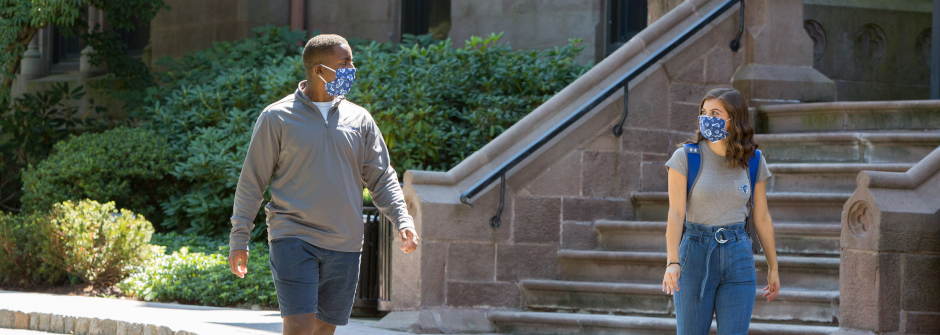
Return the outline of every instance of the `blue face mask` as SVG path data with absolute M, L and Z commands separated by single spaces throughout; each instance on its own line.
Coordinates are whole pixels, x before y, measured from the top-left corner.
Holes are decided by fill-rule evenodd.
M 699 122 L 700 132 L 704 138 L 712 142 L 717 142 L 728 137 L 729 133 L 725 130 L 726 120 L 717 117 L 701 115 L 699 118 Z
M 350 90 L 355 78 L 356 69 L 352 68 L 341 68 L 338 70 L 334 70 L 326 66 L 321 64 L 323 67 L 332 71 L 336 74 L 336 78 L 331 82 L 326 82 L 322 76 L 318 76 L 325 82 L 325 89 L 328 94 L 332 96 L 337 96 L 346 95 Z

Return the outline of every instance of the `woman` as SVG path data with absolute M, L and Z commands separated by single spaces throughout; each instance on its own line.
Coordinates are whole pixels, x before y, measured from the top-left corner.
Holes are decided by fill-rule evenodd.
M 716 89 L 707 93 L 700 104 L 699 125 L 695 138 L 698 149 L 680 147 L 666 164 L 668 170 L 669 208 L 667 227 L 667 265 L 663 282 L 663 291 L 674 296 L 677 320 L 677 330 L 680 335 L 703 335 L 709 332 L 713 315 L 717 318 L 718 334 L 746 334 L 748 328 L 755 299 L 756 277 L 751 241 L 745 229 L 749 201 L 753 191 L 753 208 L 752 219 L 765 252 L 768 265 L 768 286 L 763 289 L 765 298 L 770 302 L 778 293 L 780 288 L 772 222 L 766 202 L 766 179 L 771 175 L 764 159 L 760 157 L 756 185 L 751 190 L 748 169 L 748 165 L 757 148 L 749 118 L 749 114 L 743 95 L 732 89 Z M 698 155 L 699 171 L 691 192 L 687 191 L 688 152 Z

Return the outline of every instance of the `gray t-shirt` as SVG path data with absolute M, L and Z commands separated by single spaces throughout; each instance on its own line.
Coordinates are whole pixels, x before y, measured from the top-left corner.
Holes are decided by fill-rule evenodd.
M 747 203 L 751 195 L 750 185 L 747 170 L 743 168 L 728 168 L 724 156 L 719 156 L 712 152 L 704 141 L 699 143 L 701 160 L 700 172 L 697 181 L 692 190 L 687 202 L 686 221 L 703 225 L 720 226 L 744 222 L 748 214 L 748 208 Z M 688 164 L 685 150 L 680 147 L 674 153 L 670 160 L 666 162 L 666 166 L 675 170 L 684 175 L 688 176 Z M 771 174 L 762 155 L 756 184 L 769 178 Z

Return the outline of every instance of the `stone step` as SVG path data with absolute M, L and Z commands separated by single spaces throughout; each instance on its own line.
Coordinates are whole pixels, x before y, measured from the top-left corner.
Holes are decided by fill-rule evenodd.
M 773 176 L 767 182 L 767 192 L 837 193 L 841 192 L 850 193 L 854 192 L 857 186 L 857 177 L 860 171 L 866 171 L 905 172 L 912 167 L 913 163 L 889 164 L 845 163 L 779 163 L 775 164 L 767 164 Z
M 657 284 L 662 282 L 667 256 L 665 252 L 584 251 L 580 250 L 560 250 L 558 253 L 561 276 L 563 280 L 584 281 L 633 283 Z M 779 255 L 778 261 L 780 280 L 783 287 L 797 289 L 839 291 L 839 257 L 808 257 Z M 766 286 L 766 261 L 763 255 L 755 255 L 758 288 Z
M 496 326 L 498 333 L 516 334 L 588 335 L 592 334 L 624 334 L 657 335 L 676 334 L 676 318 L 585 314 L 577 313 L 530 312 L 520 311 L 493 311 L 488 313 L 488 319 Z M 837 331 L 839 327 L 762 323 L 751 322 L 748 334 L 753 335 L 827 335 Z M 717 334 L 716 325 L 713 321 L 710 334 Z
M 765 133 L 786 133 L 836 131 L 882 130 L 940 130 L 940 102 L 928 100 L 921 101 L 896 101 L 808 103 L 780 105 L 768 105 L 757 107 L 756 111 L 760 122 L 759 128 Z
M 852 193 L 819 193 L 769 192 L 767 196 L 769 211 L 774 221 L 781 222 L 841 222 L 841 214 L 843 206 Z M 669 207 L 667 192 L 633 192 L 632 199 L 635 209 L 637 221 L 666 221 Z
M 540 280 L 523 280 L 521 284 L 526 305 L 530 310 L 548 311 L 579 312 L 626 315 L 653 316 L 675 316 L 675 310 L 672 296 L 663 293 L 661 284 L 616 283 Z M 755 304 L 752 316 L 752 321 L 766 321 L 837 326 L 839 295 L 839 291 L 824 291 L 789 289 L 783 288 L 773 301 L 769 302 L 763 296 L 762 286 L 755 293 Z
M 841 223 L 804 223 L 776 222 L 774 226 L 776 250 L 779 255 L 831 255 L 838 256 L 840 252 Z M 600 247 L 604 250 L 617 251 L 656 252 L 666 252 L 666 221 L 622 221 L 600 220 L 594 223 L 594 228 L 597 233 Z
M 860 133 L 850 132 L 770 134 L 757 134 L 755 138 L 768 163 L 917 163 L 940 144 L 940 131 L 921 131 L 919 132 L 874 132 Z

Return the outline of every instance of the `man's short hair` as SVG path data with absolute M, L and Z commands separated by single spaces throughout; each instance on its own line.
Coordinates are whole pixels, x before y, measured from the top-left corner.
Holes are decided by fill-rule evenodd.
M 306 44 L 304 49 L 302 58 L 305 71 L 308 77 L 312 75 L 312 71 L 315 66 L 324 63 L 328 58 L 330 56 L 335 54 L 334 47 L 340 45 L 349 45 L 346 39 L 338 35 L 332 34 L 320 34 L 310 39 Z

